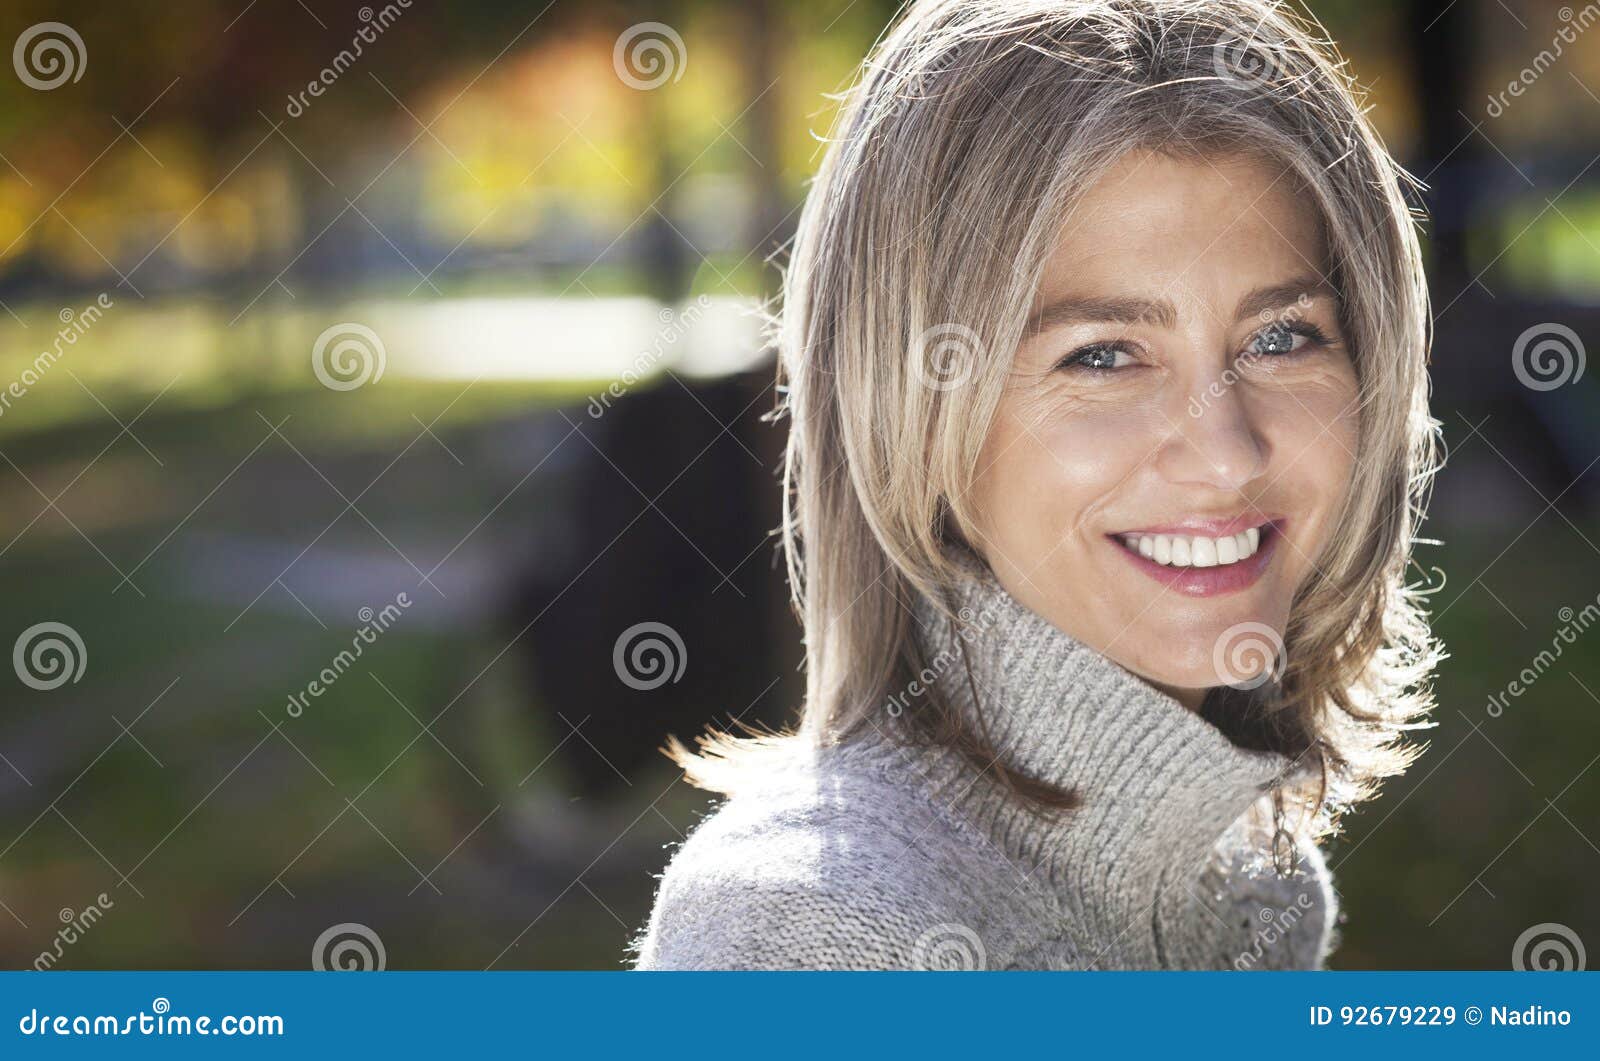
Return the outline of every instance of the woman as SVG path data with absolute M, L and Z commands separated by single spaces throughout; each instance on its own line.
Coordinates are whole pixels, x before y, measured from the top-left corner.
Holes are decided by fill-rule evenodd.
M 863 69 L 805 206 L 786 283 L 779 341 L 791 426 L 785 552 L 807 643 L 807 695 L 797 732 L 668 746 L 694 783 L 730 797 L 675 851 L 636 949 L 639 968 L 1317 968 L 1335 947 L 1336 896 L 1316 842 L 1416 753 L 1398 740 L 1431 706 L 1427 677 L 1441 655 L 1404 571 L 1435 457 L 1437 423 L 1426 412 L 1427 297 L 1402 172 L 1372 131 L 1329 45 L 1269 0 L 937 0 L 912 5 Z

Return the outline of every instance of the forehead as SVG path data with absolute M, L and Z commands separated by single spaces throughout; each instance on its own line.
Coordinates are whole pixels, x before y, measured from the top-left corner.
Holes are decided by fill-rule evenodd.
M 1135 294 L 1164 297 L 1180 303 L 1187 297 L 1222 300 L 1248 289 L 1295 275 L 1329 275 L 1318 208 L 1291 172 L 1273 163 L 1245 155 L 1196 159 L 1141 151 L 1123 155 L 1083 194 L 1064 223 L 1042 278 L 1039 302 L 1067 294 Z

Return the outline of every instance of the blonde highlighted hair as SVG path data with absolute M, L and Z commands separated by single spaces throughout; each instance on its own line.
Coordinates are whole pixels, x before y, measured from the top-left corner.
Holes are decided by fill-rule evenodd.
M 935 597 L 961 577 L 957 554 L 976 465 L 1047 258 L 1076 199 L 1114 162 L 1133 148 L 1191 157 L 1246 153 L 1281 164 L 1320 214 L 1345 337 L 1359 378 L 1360 436 L 1355 471 L 1333 535 L 1290 609 L 1282 679 L 1248 695 L 1215 689 L 1214 703 L 1250 742 L 1322 764 L 1317 790 L 1296 794 L 1309 833 L 1332 830 L 1340 811 L 1374 794 L 1377 780 L 1401 772 L 1417 752 L 1402 737 L 1432 706 L 1428 677 L 1442 655 L 1406 571 L 1438 455 L 1437 424 L 1427 412 L 1428 298 L 1407 189 L 1420 187 L 1391 157 L 1365 116 L 1357 88 L 1316 21 L 1268 0 L 931 0 L 910 4 L 878 44 L 847 95 L 798 225 L 775 332 L 790 428 L 785 475 L 784 543 L 794 604 L 804 626 L 807 668 L 804 712 L 794 733 L 702 736 L 698 753 L 671 739 L 666 750 L 698 786 L 732 794 L 767 751 L 791 741 L 844 742 L 921 668 L 907 606 L 918 593 Z M 914 714 L 926 736 L 988 765 L 987 744 L 939 709 Z M 1002 771 L 1018 793 L 1040 806 L 1072 806 L 1072 795 Z M 938 377 L 957 357 L 960 386 Z

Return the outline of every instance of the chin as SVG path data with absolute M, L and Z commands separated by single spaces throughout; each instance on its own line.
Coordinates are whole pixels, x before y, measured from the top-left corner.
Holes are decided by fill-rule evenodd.
M 1150 683 L 1173 689 L 1198 690 L 1220 684 L 1211 657 L 1211 640 L 1202 645 L 1197 643 L 1174 651 L 1175 646 L 1169 643 L 1157 652 L 1137 658 L 1119 658 L 1120 654 L 1113 652 L 1110 657 L 1120 665 Z M 1152 663 L 1145 662 L 1158 654 L 1160 661 Z
M 1168 625 L 1141 635 L 1136 643 L 1127 635 L 1107 655 L 1123 667 L 1146 681 L 1168 690 L 1203 690 L 1224 685 L 1254 687 L 1265 670 L 1282 670 L 1284 622 L 1275 615 L 1264 620 L 1260 610 L 1246 610 L 1235 616 L 1212 615 L 1178 628 Z

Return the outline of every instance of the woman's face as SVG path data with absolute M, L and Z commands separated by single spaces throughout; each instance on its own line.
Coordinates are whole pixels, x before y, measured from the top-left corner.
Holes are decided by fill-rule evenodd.
M 978 522 L 968 534 L 1011 595 L 1059 628 L 1195 708 L 1208 686 L 1259 684 L 1269 660 L 1247 648 L 1268 643 L 1279 654 L 1294 592 L 1315 566 L 1351 477 L 1358 432 L 1357 380 L 1342 334 L 1317 214 L 1287 173 L 1249 159 L 1194 161 L 1134 152 L 1102 176 L 1065 226 L 1048 264 L 979 465 L 972 501 Z

